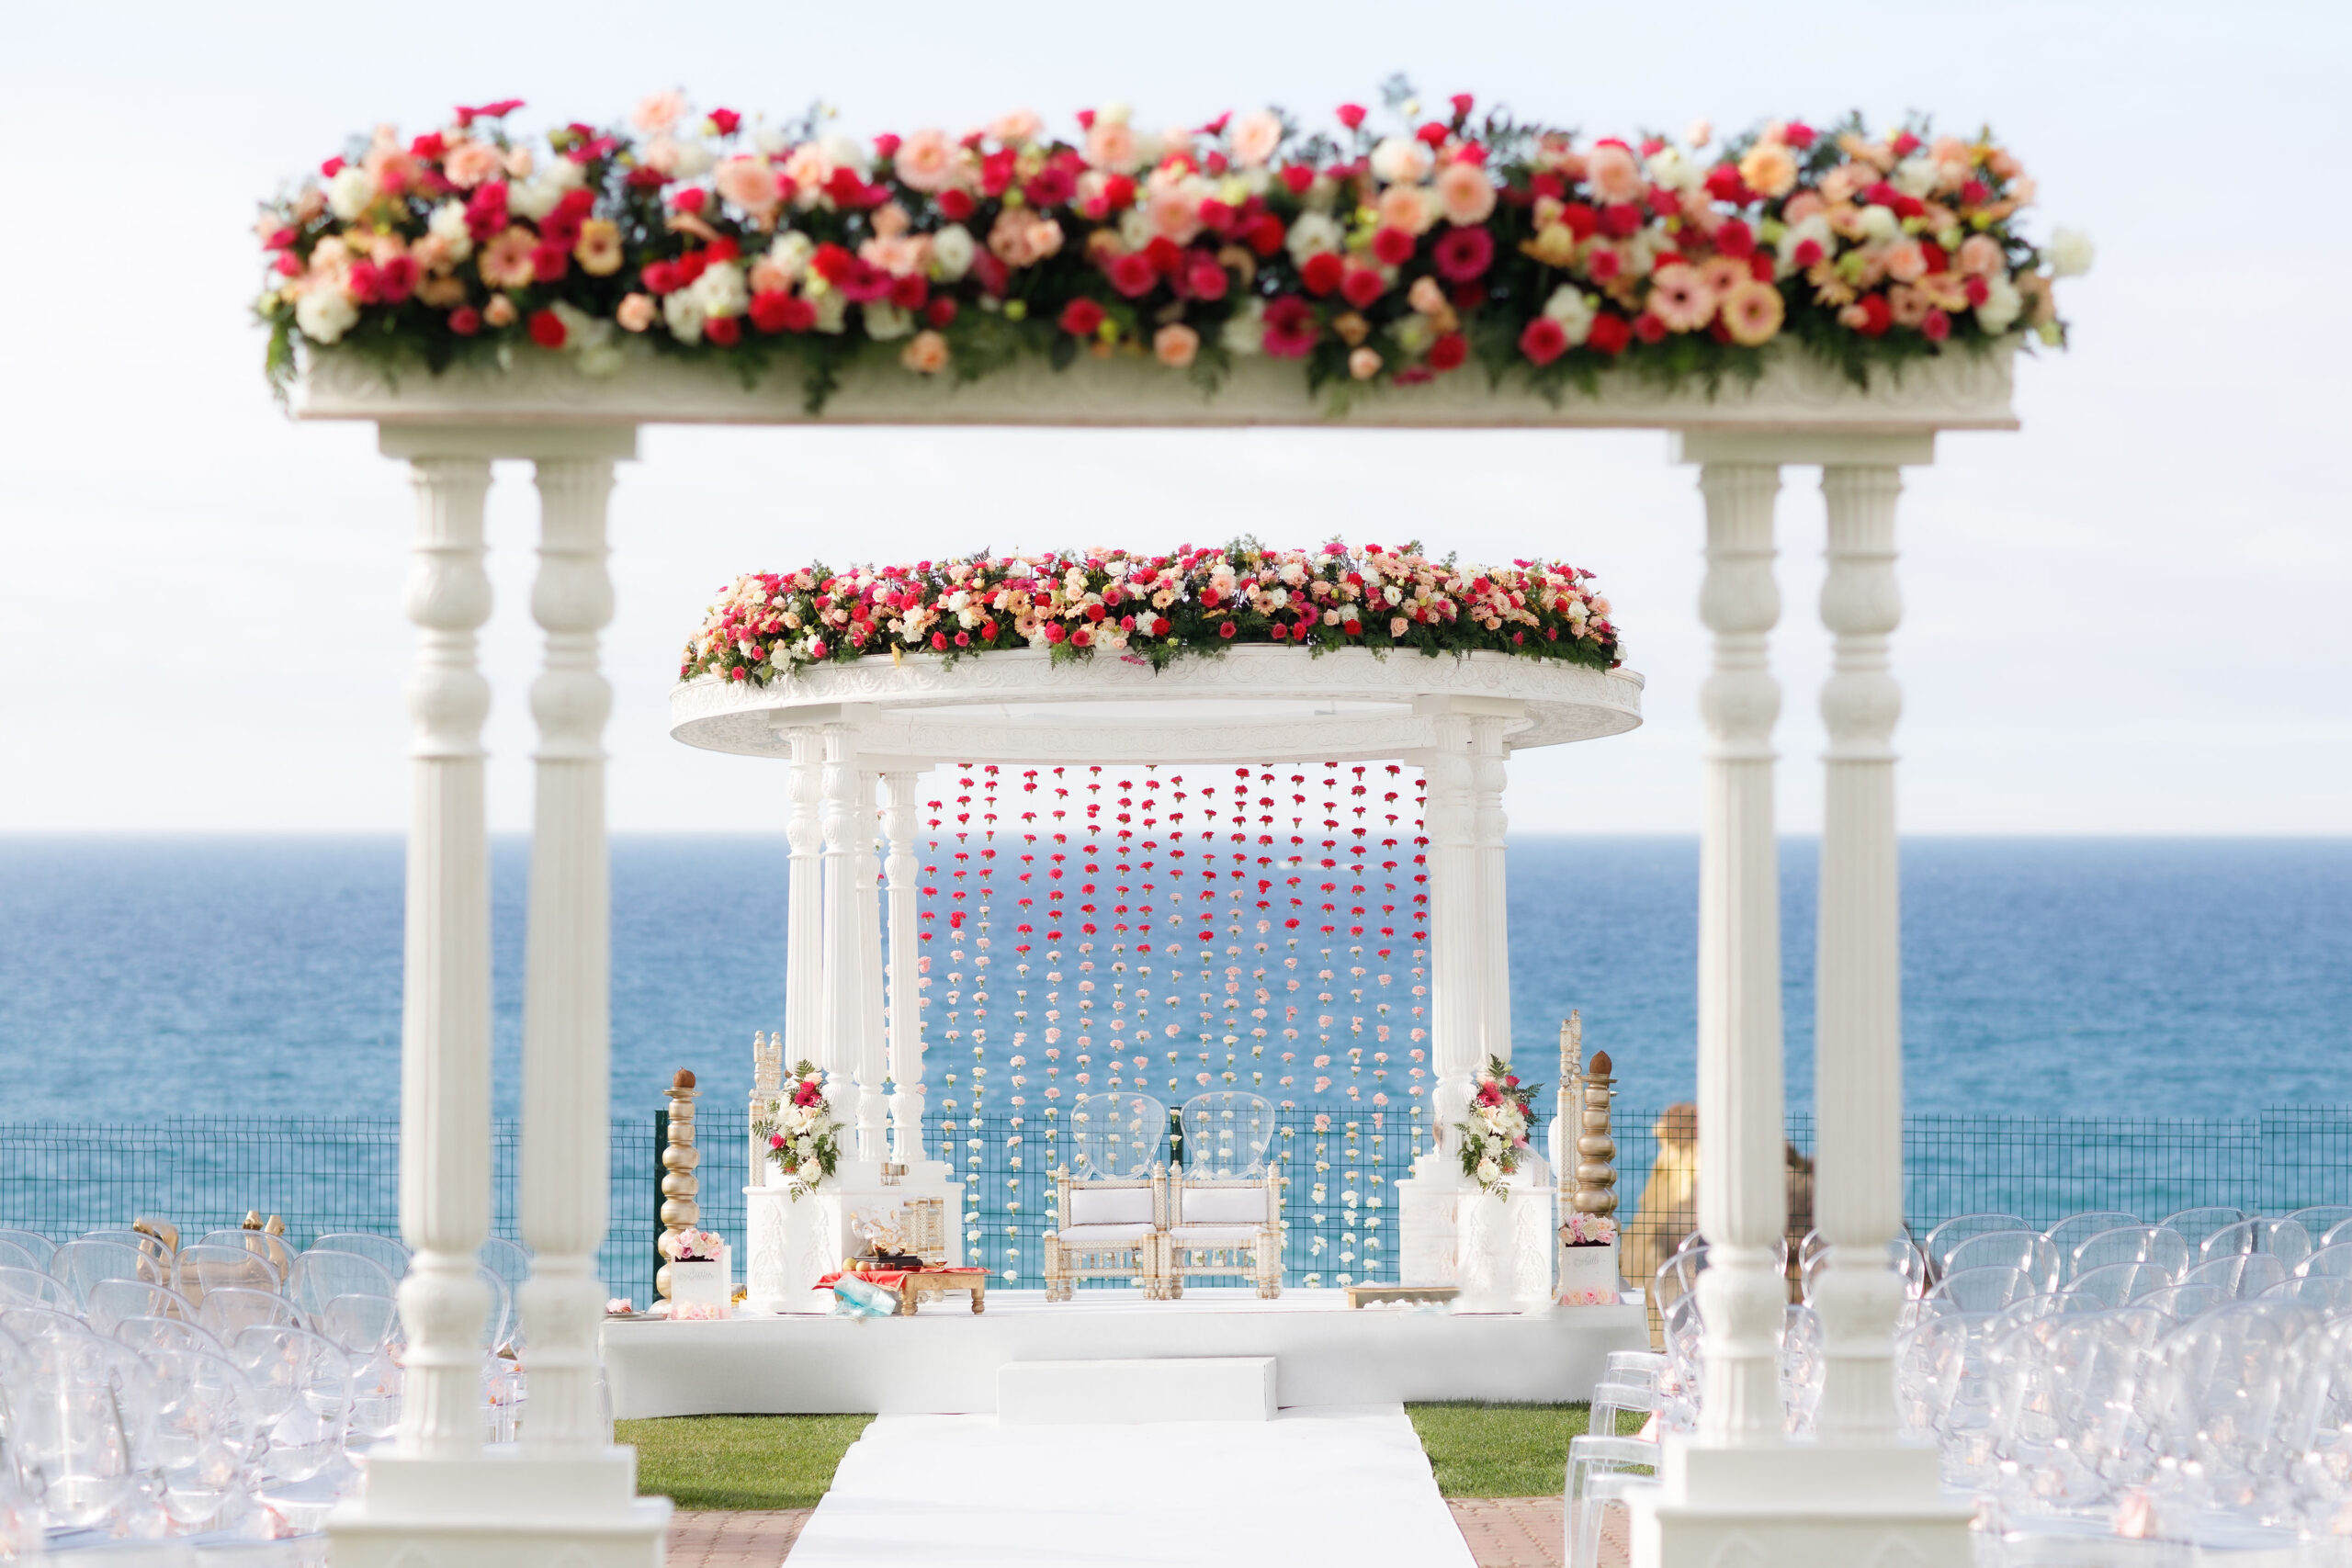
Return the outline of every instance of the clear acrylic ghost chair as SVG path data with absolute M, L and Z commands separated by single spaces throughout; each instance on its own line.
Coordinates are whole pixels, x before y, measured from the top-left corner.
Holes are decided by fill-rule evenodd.
M 1566 1568 L 1597 1568 L 1606 1521 L 1612 1514 L 1623 1517 L 1627 1498 L 1634 1491 L 1656 1485 L 1655 1470 L 1659 1452 L 1659 1445 L 1640 1439 L 1587 1434 L 1571 1439 L 1567 1461 L 1564 1529 Z
M 198 1351 L 154 1350 L 145 1356 L 157 1373 L 159 1395 L 154 1430 L 156 1457 L 164 1484 L 164 1511 L 183 1530 L 233 1520 L 246 1509 L 258 1478 L 258 1461 L 266 1440 L 260 1406 L 243 1374 L 222 1356 Z
M 0 1267 L 0 1311 L 14 1307 L 32 1307 L 46 1308 L 78 1315 L 81 1310 L 80 1300 L 65 1282 L 46 1272 L 37 1273 L 12 1268 Z
M 1071 1112 L 1070 1135 L 1076 1153 L 1079 1176 L 1089 1180 L 1131 1180 L 1148 1177 L 1160 1159 L 1169 1122 L 1166 1105 L 1151 1096 L 1127 1091 L 1113 1090 L 1079 1095 Z
M 2176 1274 L 2161 1264 L 2128 1261 L 2102 1265 L 2079 1274 L 2066 1289 L 2066 1293 L 2114 1309 L 2127 1305 L 2153 1292 L 2177 1283 Z
M 356 1358 L 371 1357 L 390 1345 L 398 1305 L 391 1296 L 353 1292 L 331 1298 L 317 1314 L 307 1318 L 310 1327 Z
M 2286 1479 L 2300 1438 L 2288 1417 L 2299 1407 L 2290 1393 L 2303 1382 L 2310 1350 L 2324 1345 L 2317 1311 L 2290 1301 L 2265 1299 L 2235 1303 L 2182 1326 L 2165 1338 L 2158 1349 L 2154 1437 L 2158 1453 L 2177 1465 L 2167 1486 L 2177 1496 L 2176 1512 L 2222 1513 L 2257 1520 Z
M 2078 1278 L 2095 1269 L 2120 1262 L 2154 1263 L 2167 1274 L 2168 1281 L 2177 1281 L 2192 1261 L 2193 1247 L 2185 1234 L 2161 1226 L 2135 1225 L 2100 1232 L 2076 1246 L 2071 1278 Z
M 2316 1308 L 2332 1318 L 2352 1313 L 2352 1278 L 2314 1276 L 2291 1276 L 2268 1288 L 2258 1299 L 2292 1301 Z
M 319 1235 L 311 1244 L 311 1247 L 355 1253 L 370 1258 L 387 1270 L 396 1281 L 404 1277 L 413 1257 L 411 1249 L 398 1237 L 369 1232 L 335 1232 Z
M 346 1452 L 355 1459 L 393 1433 L 399 1423 L 403 1396 L 403 1371 L 400 1363 L 388 1348 L 366 1357 L 351 1356 L 352 1382 L 352 1404 L 345 1433 Z
M 2267 1222 L 2257 1218 L 2245 1218 L 2218 1226 L 2196 1239 L 2192 1263 L 2224 1257 L 2247 1255 L 2258 1250 L 2267 1233 Z
M 209 1291 L 196 1307 L 197 1321 L 226 1342 L 245 1327 L 255 1325 L 302 1325 L 301 1314 L 292 1302 L 277 1292 L 233 1288 L 218 1288 Z
M 2256 1251 L 2278 1258 L 2290 1272 L 2314 1249 L 2313 1233 L 2291 1217 L 2255 1222 L 2262 1228 Z
M 156 1284 L 169 1284 L 167 1269 L 150 1254 L 128 1243 L 98 1238 L 83 1238 L 61 1245 L 51 1258 L 49 1272 L 66 1285 L 78 1303 L 85 1303 L 91 1287 L 101 1280 L 114 1279 L 138 1280 Z
M 484 1356 L 483 1396 L 486 1441 L 511 1442 L 515 1437 L 524 1384 L 519 1359 L 511 1353 L 515 1304 L 504 1281 L 485 1266 L 477 1271 L 490 1298 L 481 1333 Z
M 172 1248 L 160 1237 L 151 1232 L 129 1228 L 107 1227 L 85 1232 L 76 1239 L 108 1242 L 130 1247 L 156 1263 L 164 1279 L 168 1281 Z
M 2061 1513 L 2084 1510 L 2109 1498 L 2123 1459 L 2145 1438 L 2136 1403 L 2142 1370 L 2157 1329 L 2145 1314 L 2059 1314 L 2017 1329 L 1999 1340 L 1994 1356 L 2003 1390 L 1997 1403 L 2003 1512 Z
M 37 1257 L 31 1250 L 12 1242 L 0 1238 L 0 1267 L 12 1267 L 38 1272 L 46 1272 L 46 1253 Z
M 2004 1213 L 1986 1212 L 1960 1215 L 1944 1222 L 1929 1231 L 1923 1244 L 1923 1249 L 1938 1275 L 1947 1270 L 1946 1258 L 1954 1247 L 1972 1236 L 1990 1232 L 2032 1229 L 2021 1216 Z
M 2017 1268 L 2030 1275 L 2041 1292 L 2052 1292 L 2058 1288 L 2061 1260 L 2053 1245 L 2037 1231 L 2022 1230 L 1984 1232 L 1962 1239 L 1945 1255 L 1944 1270 L 1949 1275 L 1973 1267 L 1999 1266 Z
M 2052 1225 L 2043 1233 L 2059 1252 L 2065 1279 L 2072 1279 L 2075 1249 L 2094 1235 L 2109 1230 L 2136 1226 L 2142 1223 L 2136 1215 L 2122 1211 L 2090 1211 L 2066 1216 Z
M 29 1346 L 39 1340 L 62 1335 L 71 1336 L 90 1334 L 87 1324 L 75 1313 L 52 1307 L 11 1306 L 0 1309 L 0 1330 L 19 1345 Z
M 1919 1247 L 1906 1236 L 1897 1236 L 1883 1245 L 1885 1266 L 1903 1278 L 1906 1297 L 1916 1301 L 1924 1292 L 1926 1284 L 1926 1258 Z M 1829 1267 L 1835 1248 L 1826 1242 L 1801 1249 L 1799 1267 L 1801 1300 L 1810 1304 L 1817 1282 L 1823 1271 Z
M 481 1268 L 498 1279 L 505 1291 L 508 1303 L 502 1337 L 494 1348 L 510 1351 L 518 1356 L 527 1348 L 526 1332 L 519 1313 L 523 1287 L 531 1277 L 532 1260 L 530 1252 L 518 1243 L 493 1236 L 483 1243 L 479 1254 Z
M 317 1320 L 330 1301 L 339 1296 L 356 1294 L 391 1298 L 396 1295 L 396 1283 L 380 1264 L 356 1253 L 313 1248 L 295 1257 L 287 1282 L 287 1293 L 309 1322 Z
M 155 1316 L 132 1316 L 119 1321 L 109 1331 L 107 1337 L 141 1354 L 191 1352 L 225 1358 L 227 1349 L 214 1335 L 198 1325 L 177 1318 Z
M 1778 1363 L 1778 1379 L 1786 1432 L 1796 1435 L 1812 1433 L 1822 1391 L 1823 1363 L 1823 1331 L 1819 1316 L 1810 1305 L 1792 1304 L 1785 1307 Z
M 89 1327 L 100 1335 L 111 1335 L 116 1325 L 128 1317 L 151 1316 L 193 1321 L 193 1307 L 186 1299 L 169 1289 L 141 1280 L 115 1279 L 101 1280 L 91 1286 L 83 1312 Z
M 109 1526 L 147 1497 L 133 1431 L 152 1408 L 152 1374 L 142 1380 L 124 1372 L 121 1348 L 87 1333 L 47 1336 L 26 1347 L 28 1364 L 6 1384 L 9 1445 L 15 1465 L 37 1492 L 52 1528 L 86 1529 Z
M 2227 1295 L 2241 1297 L 2256 1297 L 2289 1276 L 2289 1269 L 2277 1257 L 2257 1251 L 2217 1254 L 2192 1267 L 2181 1279 L 2181 1285 L 2208 1284 L 2220 1288 Z
M 2177 1231 L 2187 1238 L 2194 1249 L 2216 1233 L 2240 1224 L 2252 1216 L 2234 1207 L 2217 1205 L 2189 1207 L 2167 1216 L 2160 1223 L 2163 1228 Z
M 2300 1263 L 2293 1271 L 2298 1277 L 2352 1278 L 2352 1241 L 2340 1241 L 2316 1249 Z
M 46 1271 L 48 1259 L 53 1255 L 57 1243 L 52 1239 L 35 1231 L 15 1228 L 0 1228 L 0 1240 L 26 1250 L 35 1260 L 34 1267 Z M 2352 1215 L 2352 1210 L 2346 1210 L 2347 1215 Z
M 1946 1273 L 1928 1288 L 1922 1300 L 1923 1315 L 1952 1312 L 1991 1314 L 2040 1292 L 2036 1279 L 2023 1269 L 1994 1264 Z
M 2316 1246 L 2329 1229 L 2352 1221 L 2352 1205 L 2309 1205 L 2290 1211 L 2285 1217 L 2301 1224 Z M 7 1232 L 0 1232 L 0 1236 L 7 1235 Z
M 305 1330 L 279 1325 L 254 1325 L 242 1330 L 228 1346 L 228 1358 L 248 1380 L 267 1427 L 264 1470 L 266 1480 L 282 1483 L 304 1482 L 340 1461 L 354 1396 L 351 1359 L 336 1346 Z
M 2151 1309 L 2162 1314 L 2170 1325 L 2178 1325 L 2219 1309 L 2237 1298 L 2233 1291 L 2211 1282 L 2184 1282 L 2150 1291 L 2130 1302 L 2131 1307 Z
M 1200 1093 L 1184 1101 L 1179 1116 L 1184 1132 L 1183 1166 L 1188 1175 L 1195 1179 L 1242 1179 L 1264 1176 L 1267 1151 L 1276 1133 L 1276 1113 L 1272 1101 L 1250 1091 L 1227 1089 Z
M 200 1243 L 183 1248 L 174 1260 L 175 1288 L 192 1302 L 200 1303 L 205 1293 L 213 1289 L 234 1289 L 280 1292 L 285 1283 L 278 1268 L 266 1258 L 247 1250 Z

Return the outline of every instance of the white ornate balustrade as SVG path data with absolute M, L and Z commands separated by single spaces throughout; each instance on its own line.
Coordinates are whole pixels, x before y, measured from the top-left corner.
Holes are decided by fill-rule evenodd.
M 337 1563 L 658 1564 L 664 1506 L 634 1501 L 629 1451 L 606 1447 L 587 1409 L 595 1325 L 586 1257 L 603 1225 L 607 976 L 601 736 L 608 696 L 594 643 L 611 603 L 602 564 L 605 493 L 639 424 L 671 423 L 1218 426 L 1327 423 L 1293 367 L 1246 361 L 1216 398 L 1144 364 L 1081 360 L 1063 375 L 1029 363 L 967 388 L 884 369 L 854 373 L 817 417 L 789 376 L 747 389 L 728 374 L 636 352 L 617 377 L 585 379 L 571 359 L 525 352 L 513 369 L 385 378 L 347 355 L 320 354 L 300 389 L 301 417 L 376 422 L 385 453 L 410 460 L 421 513 L 408 613 L 418 626 L 403 1051 L 402 1227 L 419 1256 L 403 1294 L 413 1390 L 395 1451 L 372 1460 L 367 1495 L 332 1523 Z M 1899 616 L 1894 519 L 1901 468 L 1930 462 L 1939 429 L 2013 430 L 2008 355 L 1943 355 L 1859 389 L 1789 345 L 1757 381 L 1661 389 L 1626 379 L 1555 405 L 1468 377 L 1363 399 L 1340 423 L 1426 428 L 1664 428 L 1701 475 L 1708 569 L 1702 607 L 1716 652 L 1701 704 L 1708 732 L 1700 920 L 1701 1219 L 1721 1267 L 1708 1272 L 1706 1427 L 1668 1450 L 1660 1488 L 1634 1512 L 1638 1565 L 1963 1563 L 1965 1517 L 1938 1501 L 1934 1455 L 1896 1443 L 1888 1372 L 1894 1285 L 1871 1261 L 1900 1225 L 1900 1015 L 1892 737 L 1900 705 L 1887 643 Z M 861 1159 L 920 1161 L 920 1038 L 896 1006 L 886 1035 L 875 856 L 860 839 L 884 795 L 894 880 L 910 855 L 899 782 L 925 759 L 1047 757 L 1017 716 L 961 716 L 894 701 L 876 665 L 813 671 L 787 724 L 752 694 L 683 689 L 673 715 L 695 743 L 790 757 L 787 1055 L 817 1039 L 853 1089 L 841 1100 Z M 540 737 L 526 1002 L 525 1210 L 541 1275 L 526 1296 L 534 1350 L 532 1409 L 519 1450 L 484 1453 L 471 1421 L 473 1346 L 483 1309 L 470 1259 L 488 1221 L 488 905 L 480 733 L 489 694 L 473 653 L 490 608 L 480 523 L 491 457 L 539 462 L 544 562 L 532 609 L 548 635 L 547 671 L 532 693 Z M 1782 1226 L 1781 1030 L 1771 738 L 1781 701 L 1766 643 L 1779 617 L 1773 510 L 1783 468 L 1822 468 L 1831 567 L 1820 610 L 1837 655 L 1820 700 L 1830 735 L 1818 949 L 1818 1217 L 1840 1254 L 1819 1291 L 1827 1359 L 1818 1440 L 1794 1445 L 1773 1424 L 1770 1328 L 1783 1298 L 1768 1250 Z M 1459 660 L 1440 702 L 1355 712 L 1351 660 L 1268 651 L 1330 708 L 1310 750 L 1319 759 L 1423 755 L 1431 768 L 1433 1017 L 1442 1122 L 1465 1098 L 1478 1052 L 1509 1050 L 1500 880 L 1502 757 L 1514 746 L 1588 738 L 1631 725 L 1634 709 L 1593 671 Z M 1088 700 L 1216 698 L 1250 678 L 1251 649 L 1151 674 L 1108 660 L 1080 668 L 1114 683 Z M 993 654 L 955 673 L 959 682 L 1000 681 L 1006 707 L 1059 700 L 1020 654 Z M 1080 761 L 1144 761 L 1171 754 L 1159 719 L 1148 735 L 1089 725 Z M 1259 761 L 1269 731 L 1207 713 L 1189 740 L 1208 755 Z

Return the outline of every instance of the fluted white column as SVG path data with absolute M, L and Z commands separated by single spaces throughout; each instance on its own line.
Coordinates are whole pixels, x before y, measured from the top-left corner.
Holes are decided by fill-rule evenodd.
M 1502 804 L 1508 773 L 1504 718 L 1482 714 L 1470 719 L 1470 761 L 1474 851 L 1476 866 L 1476 910 L 1474 921 L 1479 1014 L 1478 1067 L 1491 1055 L 1508 1064 L 1511 1058 L 1511 1021 L 1508 926 L 1508 891 L 1504 849 L 1509 821 Z
M 521 1441 L 538 1452 L 601 1450 L 606 1439 L 594 1385 L 605 1294 L 596 1266 L 608 1213 L 610 915 L 603 734 L 612 704 L 611 685 L 599 668 L 599 634 L 612 616 L 614 594 L 607 565 L 606 516 L 615 468 L 610 458 L 539 458 L 535 468 L 541 506 L 540 569 L 532 594 L 533 616 L 545 632 L 545 667 L 530 690 L 538 737 L 528 903 L 523 1032 L 523 1112 L 519 1203 L 523 1237 L 535 1252 L 531 1275 L 518 1293 L 530 1348 L 530 1401 Z
M 1903 1228 L 1899 892 L 1893 736 L 1901 710 L 1901 689 L 1889 671 L 1888 639 L 1902 616 L 1895 567 L 1895 513 L 1901 470 L 1890 464 L 1826 466 L 1822 484 L 1827 510 L 1827 572 L 1820 600 L 1822 621 L 1835 636 L 1833 671 L 1822 689 L 1820 705 L 1827 734 L 1825 827 L 1821 844 L 1816 987 L 1816 1224 L 1833 1251 L 1813 1297 L 1824 1329 L 1824 1381 L 1816 1425 L 1824 1439 L 1893 1442 L 1895 1433 L 1892 1337 L 1904 1292 L 1886 1263 L 1886 1246 Z
M 1432 1147 L 1446 1150 L 1435 1162 L 1440 1174 L 1454 1168 L 1453 1127 L 1464 1119 L 1474 1088 L 1483 1028 L 1479 982 L 1482 969 L 1476 928 L 1477 873 L 1470 717 L 1449 712 L 1434 716 L 1436 743 L 1428 761 L 1425 829 L 1429 838 L 1431 1060 L 1435 1078 Z
M 1773 509 L 1780 480 L 1777 463 L 1706 462 L 1700 475 L 1707 518 L 1706 572 L 1701 596 L 1701 618 L 1713 634 L 1713 669 L 1702 689 L 1701 708 L 1707 731 L 1698 942 L 1699 1223 L 1713 1251 L 1700 1282 L 1706 1366 L 1701 1440 L 1713 1446 L 1755 1446 L 1777 1441 L 1783 1428 L 1777 1380 L 1777 1338 L 1787 1297 L 1774 1247 L 1785 1229 L 1781 994 L 1772 730 L 1779 713 L 1780 686 L 1768 669 L 1768 637 L 1781 608 L 1774 575 Z
M 918 773 L 895 770 L 885 775 L 888 945 L 888 1074 L 891 1083 L 892 1160 L 910 1167 L 925 1159 L 923 1115 L 926 1100 L 919 930 L 920 867 L 916 848 Z
M 887 1158 L 888 1104 L 884 1087 L 888 1067 L 885 1002 L 886 984 L 879 884 L 880 824 L 876 799 L 885 776 L 877 770 L 861 769 L 858 774 L 857 807 L 864 837 L 856 846 L 854 863 L 857 886 L 858 977 L 862 1004 L 853 1066 L 859 1083 L 855 1149 L 860 1159 L 879 1162 Z
M 821 1002 L 817 1064 L 824 1071 L 833 1116 L 846 1127 L 856 1128 L 860 1118 L 860 1089 L 855 1077 L 859 1041 L 865 1027 L 864 952 L 858 925 L 862 903 L 857 859 L 871 852 L 871 812 L 860 809 L 861 772 L 856 763 L 853 734 L 844 727 L 827 728 L 820 808 L 823 844 L 823 892 Z
M 407 846 L 402 1038 L 401 1210 L 402 1234 L 415 1256 L 400 1289 L 407 1378 L 398 1439 L 399 1454 L 417 1460 L 467 1460 L 481 1450 L 481 1340 L 489 1293 L 477 1276 L 479 1247 L 489 1233 L 491 1181 L 491 934 L 481 733 L 491 693 L 478 664 L 476 633 L 491 614 L 492 591 L 484 568 L 483 514 L 491 467 L 481 457 L 421 457 L 411 462 L 418 520 L 404 610 L 420 633 L 405 698 L 412 723 L 412 809 Z
M 790 851 L 786 913 L 786 1025 L 783 1066 L 789 1073 L 804 1061 L 823 1066 L 824 873 L 821 805 L 826 739 L 824 729 L 802 726 L 786 731 L 791 758 L 787 787 L 786 833 Z

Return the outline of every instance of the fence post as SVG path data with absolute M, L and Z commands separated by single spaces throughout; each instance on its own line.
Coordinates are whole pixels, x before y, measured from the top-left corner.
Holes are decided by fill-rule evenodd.
M 663 1202 L 662 1183 L 667 1172 L 662 1158 L 669 1138 L 670 1113 L 666 1106 L 654 1113 L 652 1147 L 653 1221 L 651 1230 L 650 1248 L 654 1261 L 654 1276 L 658 1280 L 660 1269 L 669 1261 L 662 1254 L 661 1246 L 666 1228 L 661 1217 L 661 1209 Z M 658 1285 L 647 1304 L 648 1309 L 659 1295 Z

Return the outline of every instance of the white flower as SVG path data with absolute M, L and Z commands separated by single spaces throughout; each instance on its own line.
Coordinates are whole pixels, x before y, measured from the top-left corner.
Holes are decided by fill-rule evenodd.
M 1419 183 L 1428 178 L 1433 165 L 1433 158 L 1429 148 L 1416 138 L 1392 135 L 1379 142 L 1371 153 L 1370 165 L 1375 176 L 1385 184 Z
M 1596 313 L 1591 303 L 1575 286 L 1562 285 L 1554 291 L 1544 305 L 1543 313 L 1562 324 L 1569 344 L 1579 344 L 1587 340 Z
M 1119 234 L 1122 244 L 1127 251 L 1140 251 L 1147 247 L 1156 233 L 1147 211 L 1142 207 L 1130 207 L 1121 213 L 1119 220 Z
M 566 191 L 579 184 L 578 166 L 567 159 L 560 159 L 540 174 L 510 188 L 509 207 L 512 211 L 536 222 L 553 210 Z
M 933 276 L 937 281 L 950 283 L 959 280 L 966 276 L 974 258 L 975 243 L 968 230 L 959 224 L 949 224 L 933 234 L 932 257 Z
M 767 258 L 786 269 L 788 275 L 797 277 L 803 272 L 815 249 L 815 243 L 808 234 L 799 231 L 790 231 L 780 236 L 767 252 Z
M 373 175 L 359 165 L 352 164 L 344 167 L 330 178 L 328 188 L 328 204 L 334 216 L 346 221 L 356 219 L 376 198 L 379 193 L 378 182 Z
M 1878 243 L 1891 243 L 1900 236 L 1899 221 L 1892 209 L 1884 206 L 1874 204 L 1862 209 L 1860 215 L 1860 226 L 1867 240 Z
M 913 319 L 909 311 L 887 300 L 866 302 L 863 307 L 865 323 L 868 336 L 876 341 L 888 341 L 909 335 L 913 330 Z
M 1390 329 L 1391 336 L 1402 353 L 1408 356 L 1417 356 L 1426 352 L 1433 343 L 1437 334 L 1435 324 L 1430 317 L 1415 312 L 1394 323 Z
M 451 200 L 435 209 L 428 221 L 428 231 L 445 244 L 453 262 L 464 262 L 471 253 L 472 245 L 464 203 Z
M 1996 335 L 2010 329 L 2021 312 L 2024 301 L 2022 295 L 2007 276 L 1996 274 L 1986 278 L 1987 295 L 1985 301 L 1975 309 L 1977 323 L 1985 333 Z
M 2095 261 L 2096 248 L 2088 235 L 2078 230 L 2061 228 L 2053 231 L 2045 252 L 2054 276 L 2063 277 L 2078 276 L 2087 273 Z
M 754 128 L 752 136 L 752 146 L 763 156 L 773 157 L 786 151 L 788 142 L 782 130 L 763 122 Z
M 1686 143 L 1694 150 L 1704 147 L 1713 140 L 1713 130 L 1711 120 L 1702 117 L 1691 122 L 1685 134 Z
M 1662 187 L 1679 191 L 1701 188 L 1704 178 L 1703 171 L 1693 162 L 1686 159 L 1675 149 L 1668 147 L 1653 155 L 1646 163 L 1645 173 L 1652 183 Z
M 699 342 L 702 335 L 705 313 L 695 291 L 690 288 L 677 290 L 665 297 L 662 305 L 664 320 L 672 333 L 682 342 L 690 344 Z
M 1492 1185 L 1501 1178 L 1502 1172 L 1498 1162 L 1491 1157 L 1485 1157 L 1478 1162 L 1476 1172 L 1476 1178 L 1482 1184 Z
M 865 144 L 843 132 L 834 131 L 821 138 L 819 146 L 828 164 L 834 169 L 846 167 L 855 170 L 862 178 L 865 177 L 870 166 Z
M 1344 240 L 1344 232 L 1340 224 L 1326 214 L 1309 211 L 1302 214 L 1290 227 L 1285 244 L 1295 263 L 1302 265 L 1313 255 L 1340 251 Z
M 814 330 L 837 335 L 845 330 L 847 300 L 838 289 L 832 289 L 813 298 L 816 310 Z
M 1914 156 L 1901 161 L 1893 172 L 1890 182 L 1903 194 L 1917 197 L 1924 197 L 1935 188 L 1938 169 L 1931 160 L 1923 156 Z
M 1250 299 L 1227 320 L 1220 333 L 1220 343 L 1227 352 L 1238 355 L 1257 355 L 1262 351 L 1264 330 L 1264 306 L 1262 301 L 1254 298 Z
M 715 318 L 738 315 L 748 306 L 750 296 L 744 274 L 739 264 L 729 262 L 707 266 L 685 292 L 691 292 L 705 317 Z
M 310 289 L 300 297 L 296 305 L 296 321 L 305 335 L 322 345 L 334 344 L 358 321 L 358 309 L 340 287 L 329 285 Z
M 694 179 L 707 172 L 716 164 L 717 153 L 708 144 L 695 141 L 680 143 L 671 173 L 675 179 Z

